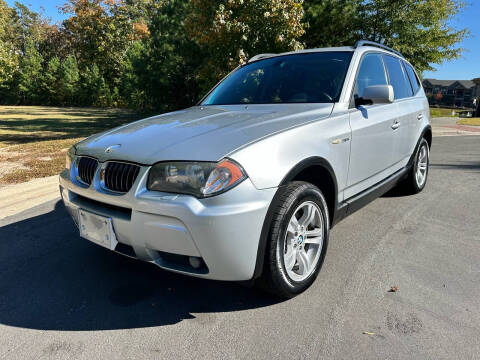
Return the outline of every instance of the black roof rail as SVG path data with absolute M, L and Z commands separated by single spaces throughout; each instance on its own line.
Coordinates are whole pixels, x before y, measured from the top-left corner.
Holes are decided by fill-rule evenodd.
M 401 53 L 391 48 L 379 43 L 371 41 L 365 40 L 360 40 L 355 43 L 354 48 L 357 48 L 361 46 L 371 46 L 381 48 L 391 52 L 403 58 L 405 58 Z

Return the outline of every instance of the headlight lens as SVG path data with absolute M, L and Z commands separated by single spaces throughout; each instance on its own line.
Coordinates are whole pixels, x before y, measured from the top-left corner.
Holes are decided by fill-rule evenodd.
M 242 168 L 232 160 L 225 159 L 217 163 L 215 162 L 164 162 L 155 164 L 150 171 L 148 180 L 147 189 L 152 190 L 173 193 L 189 194 L 198 197 L 206 197 L 215 195 L 225 191 L 233 187 L 238 184 L 246 178 L 246 174 Z
M 70 170 L 72 163 L 74 159 L 75 155 L 76 152 L 75 147 L 71 147 L 68 151 L 66 157 L 66 163 L 65 168 L 68 170 Z

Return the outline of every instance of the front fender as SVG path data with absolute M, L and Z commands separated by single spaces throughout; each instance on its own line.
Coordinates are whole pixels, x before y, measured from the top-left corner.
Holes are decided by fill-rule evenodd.
M 347 179 L 350 150 L 350 139 L 351 135 L 348 114 L 343 114 L 312 122 L 274 135 L 247 146 L 228 156 L 241 164 L 251 179 L 255 187 L 259 189 L 278 187 L 288 178 L 288 174 L 299 164 L 311 158 L 323 159 L 324 163 L 328 163 L 328 167 L 335 177 L 337 184 L 337 196 L 339 200 L 343 200 L 340 195 L 343 191 Z M 338 139 L 349 139 L 339 143 Z

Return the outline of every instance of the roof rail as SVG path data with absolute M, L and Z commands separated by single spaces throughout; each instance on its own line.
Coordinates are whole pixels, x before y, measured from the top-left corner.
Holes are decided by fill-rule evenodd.
M 391 48 L 379 43 L 371 41 L 364 40 L 360 40 L 355 43 L 354 48 L 357 48 L 361 46 L 372 46 L 384 49 L 389 51 L 403 58 L 405 58 L 401 53 Z
M 271 53 L 262 53 L 264 54 L 259 54 L 254 56 L 248 60 L 248 63 L 256 61 L 262 59 L 274 56 L 278 55 L 277 54 Z

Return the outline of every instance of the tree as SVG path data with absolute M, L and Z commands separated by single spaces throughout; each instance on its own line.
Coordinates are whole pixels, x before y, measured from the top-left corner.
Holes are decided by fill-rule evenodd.
M 466 29 L 457 29 L 450 25 L 451 21 L 464 7 L 463 1 L 459 0 L 319 0 L 316 1 L 307 1 L 305 5 L 307 16 L 310 26 L 305 38 L 308 47 L 319 47 L 333 45 L 333 40 L 337 45 L 352 45 L 356 40 L 364 39 L 382 43 L 398 50 L 421 72 L 433 69 L 431 65 L 458 58 L 464 50 L 457 45 L 469 34 Z
M 97 65 L 94 62 L 91 67 L 87 66 L 80 72 L 80 75 L 78 87 L 78 105 L 85 106 L 90 106 L 94 104 L 98 99 L 102 82 L 102 76 Z M 104 85 L 104 79 L 103 82 Z
M 76 58 L 74 55 L 70 55 L 61 65 L 61 82 L 59 91 L 61 100 L 63 105 L 72 105 L 76 104 L 76 96 L 78 92 L 79 71 Z
M 281 52 L 299 49 L 303 47 L 299 39 L 304 33 L 304 28 L 302 20 L 304 14 L 301 1 L 291 0 L 261 0 L 255 1 L 233 0 L 214 2 L 207 0 L 192 0 L 193 9 L 187 20 L 187 29 L 190 35 L 202 46 L 206 58 L 200 72 L 201 80 L 203 80 L 202 88 L 206 90 L 235 67 L 244 63 L 251 57 L 259 53 L 270 52 Z
M 20 58 L 19 52 L 16 49 L 14 39 L 15 27 L 14 18 L 15 14 L 14 10 L 8 7 L 4 0 L 0 0 L 0 100 L 3 104 L 8 98 L 12 98 L 11 90 L 14 85 L 14 76 L 18 69 Z
M 307 0 L 304 2 L 305 16 L 304 20 L 307 25 L 307 29 L 302 39 L 305 43 L 307 48 L 324 47 L 332 47 L 344 45 L 351 45 L 360 38 L 356 22 L 357 16 L 362 0 Z
M 47 104 L 52 105 L 60 105 L 61 101 L 59 91 L 61 87 L 61 75 L 62 77 L 61 69 L 61 65 L 60 61 L 58 57 L 53 57 L 48 63 L 43 76 L 43 82 L 44 98 Z
M 25 47 L 25 51 L 21 59 L 18 76 L 18 93 L 24 104 L 36 104 L 40 96 L 40 92 L 42 79 L 42 66 L 43 58 L 36 48 L 32 39 L 26 39 Z
M 137 109 L 144 109 L 148 107 L 147 102 L 147 98 L 145 85 L 148 80 L 147 75 L 147 64 L 145 60 L 148 55 L 147 50 L 144 43 L 140 41 L 136 41 L 128 51 L 125 59 L 124 70 L 122 75 L 120 92 L 126 106 Z
M 77 57 L 80 68 L 89 67 L 94 59 L 107 85 L 113 87 L 117 86 L 123 71 L 124 57 L 128 49 L 135 40 L 149 37 L 148 27 L 143 16 L 151 4 L 155 4 L 154 0 L 131 1 L 113 0 L 69 0 L 62 8 L 63 13 L 71 15 L 63 24 L 73 50 Z
M 137 72 L 147 95 L 147 106 L 162 111 L 172 110 L 193 105 L 200 96 L 198 72 L 205 55 L 200 49 L 196 41 L 188 35 L 184 20 L 192 11 L 191 2 L 183 0 L 170 0 L 162 5 L 152 17 L 149 25 L 150 36 L 145 43 L 145 57 L 136 59 Z
M 421 72 L 434 69 L 431 64 L 438 64 L 448 60 L 458 58 L 463 50 L 456 45 L 468 35 L 468 31 L 464 29 L 457 30 L 448 24 L 463 8 L 463 2 L 455 0 L 399 0 L 395 1 L 385 0 L 371 0 L 362 4 L 359 13 L 359 18 L 365 20 L 360 22 L 360 33 L 365 39 L 381 42 L 400 51 Z
M 69 17 L 60 25 L 52 25 L 49 19 L 18 2 L 12 7 L 0 0 L 0 103 L 37 103 L 70 105 L 123 106 L 162 111 L 172 110 L 192 105 L 223 76 L 258 53 L 292 51 L 306 46 L 310 48 L 351 44 L 360 39 L 373 40 L 398 49 L 422 72 L 434 64 L 458 57 L 462 51 L 457 44 L 468 34 L 467 30 L 454 28 L 451 20 L 463 10 L 463 0 L 305 0 L 157 0 L 68 0 L 62 10 Z

